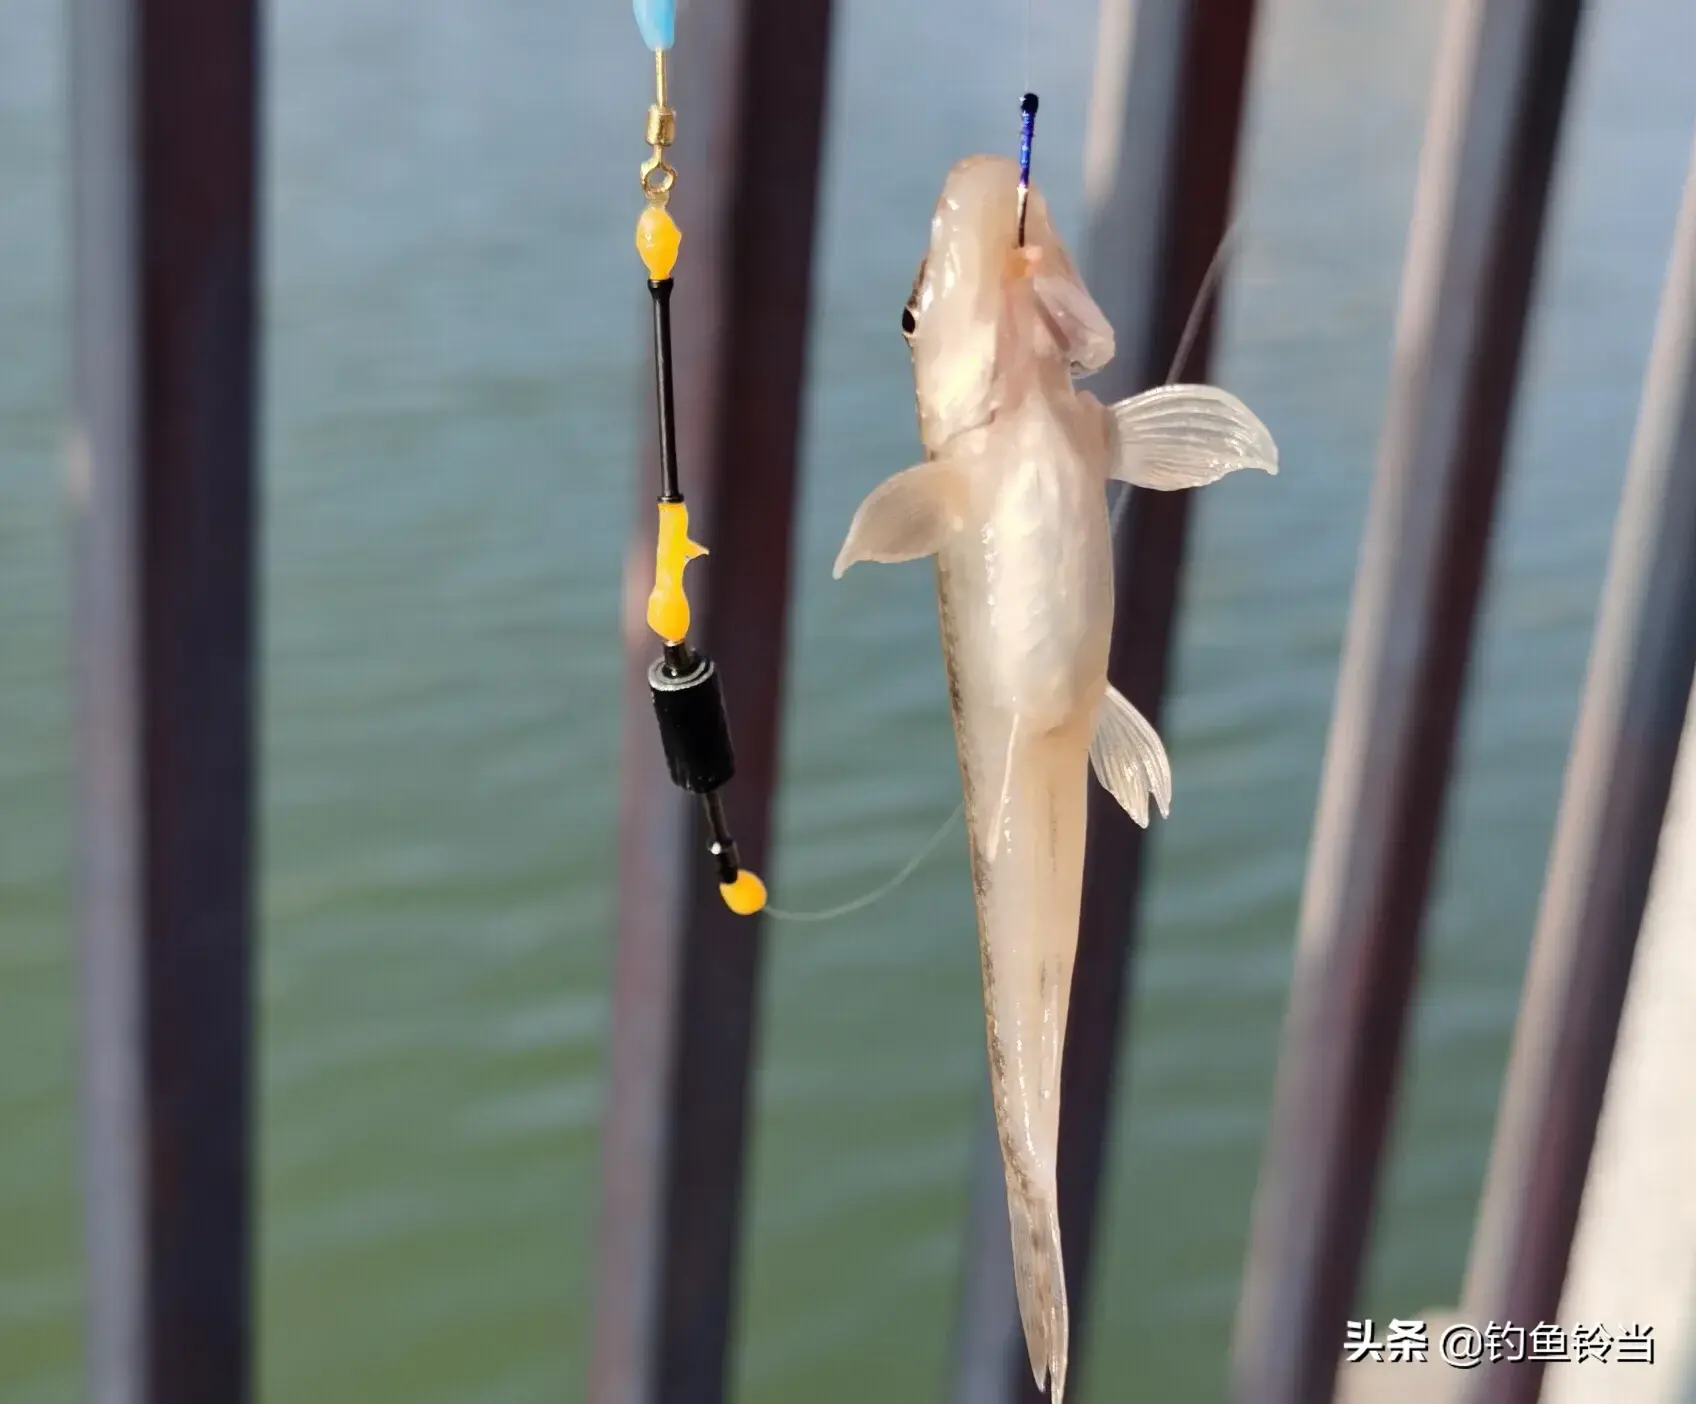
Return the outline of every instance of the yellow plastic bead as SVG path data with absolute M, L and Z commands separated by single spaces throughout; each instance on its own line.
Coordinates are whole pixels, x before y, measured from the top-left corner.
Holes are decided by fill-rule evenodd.
M 688 561 L 708 553 L 706 548 L 689 539 L 686 504 L 661 502 L 658 506 L 659 517 L 656 550 L 655 582 L 649 598 L 647 613 L 648 626 L 665 642 L 679 642 L 687 636 L 690 625 L 690 610 L 683 586 L 683 570 Z
M 755 914 L 764 908 L 767 900 L 767 891 L 763 882 L 752 872 L 745 869 L 740 871 L 733 882 L 720 885 L 720 891 L 724 901 L 733 913 L 744 916 Z
M 657 205 L 649 205 L 639 218 L 636 228 L 635 241 L 638 252 L 653 281 L 662 281 L 670 277 L 678 257 L 681 240 L 681 232 L 667 210 Z

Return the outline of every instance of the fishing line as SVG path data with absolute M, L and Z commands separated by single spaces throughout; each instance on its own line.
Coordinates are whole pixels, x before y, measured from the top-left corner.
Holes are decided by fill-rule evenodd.
M 1203 314 L 1211 301 L 1219 279 L 1223 272 L 1228 254 L 1240 231 L 1240 219 L 1227 229 L 1207 269 L 1183 330 L 1164 384 L 1169 385 L 1175 382 L 1199 335 Z
M 1025 0 L 1024 8 L 1022 89 L 1029 91 L 1032 87 L 1034 12 L 1035 0 Z
M 1233 246 L 1240 232 L 1241 222 L 1237 220 L 1227 229 L 1210 262 L 1187 319 L 1163 385 L 1169 386 L 1175 383 L 1199 335 L 1204 314 L 1208 308 Z M 1121 483 L 1110 516 L 1110 536 L 1116 538 L 1132 492 L 1130 485 Z
M 917 871 L 950 833 L 964 813 L 963 801 L 898 873 L 879 887 L 839 906 L 811 912 L 794 912 L 766 906 L 765 915 L 776 920 L 796 922 L 822 922 L 853 913 L 873 904 L 894 891 Z

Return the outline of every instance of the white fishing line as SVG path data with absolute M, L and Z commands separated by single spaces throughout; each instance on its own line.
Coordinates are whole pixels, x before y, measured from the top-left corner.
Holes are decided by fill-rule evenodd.
M 1207 269 L 1182 333 L 1164 384 L 1173 384 L 1188 357 L 1199 334 L 1203 315 L 1212 299 L 1230 253 L 1240 231 L 1240 220 L 1232 223 L 1223 236 Z
M 776 920 L 796 922 L 819 922 L 834 919 L 862 909 L 887 896 L 913 875 L 949 834 L 964 812 L 963 800 L 943 824 L 896 875 L 879 887 L 839 906 L 812 912 L 796 912 L 768 907 L 764 909 L 764 914 Z
M 1033 75 L 1034 17 L 1035 0 L 1025 0 L 1024 9 L 1023 50 L 1023 70 L 1021 90 L 1025 92 L 1033 91 L 1032 79 Z
M 1241 221 L 1237 220 L 1227 229 L 1207 269 L 1187 319 L 1163 385 L 1174 385 L 1199 335 L 1203 316 L 1211 301 L 1241 227 Z M 1110 515 L 1110 537 L 1116 538 L 1133 489 L 1127 484 L 1121 484 Z

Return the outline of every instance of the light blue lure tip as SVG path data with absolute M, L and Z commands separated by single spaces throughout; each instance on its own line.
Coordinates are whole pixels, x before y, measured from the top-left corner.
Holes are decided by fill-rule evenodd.
M 675 32 L 676 0 L 632 0 L 635 18 L 643 40 L 648 48 L 655 51 L 669 50 L 673 46 Z

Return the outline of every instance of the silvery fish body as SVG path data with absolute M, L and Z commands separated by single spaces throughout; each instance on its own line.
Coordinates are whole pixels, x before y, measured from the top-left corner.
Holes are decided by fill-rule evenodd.
M 1088 294 L 1037 190 L 1029 192 L 1024 246 L 1017 245 L 1017 166 L 1001 158 L 977 156 L 958 163 L 948 176 L 902 327 L 911 344 L 924 462 L 880 484 L 859 508 L 836 563 L 837 576 L 859 560 L 893 562 L 935 556 L 940 619 L 968 826 L 994 1107 L 1005 1169 L 1018 1299 L 1033 1371 L 1061 1404 L 1067 1367 L 1068 1318 L 1058 1219 L 1056 1177 L 1061 1062 L 1078 928 L 1090 769 L 1140 825 L 1148 822 L 1150 796 L 1164 816 L 1172 796 L 1168 759 L 1154 729 L 1106 680 L 1114 600 L 1106 485 L 1111 478 L 1161 490 L 1201 485 L 1243 466 L 1276 472 L 1276 448 L 1264 427 L 1236 398 L 1209 386 L 1166 386 L 1107 408 L 1072 383 L 1112 359 L 1113 331 Z

